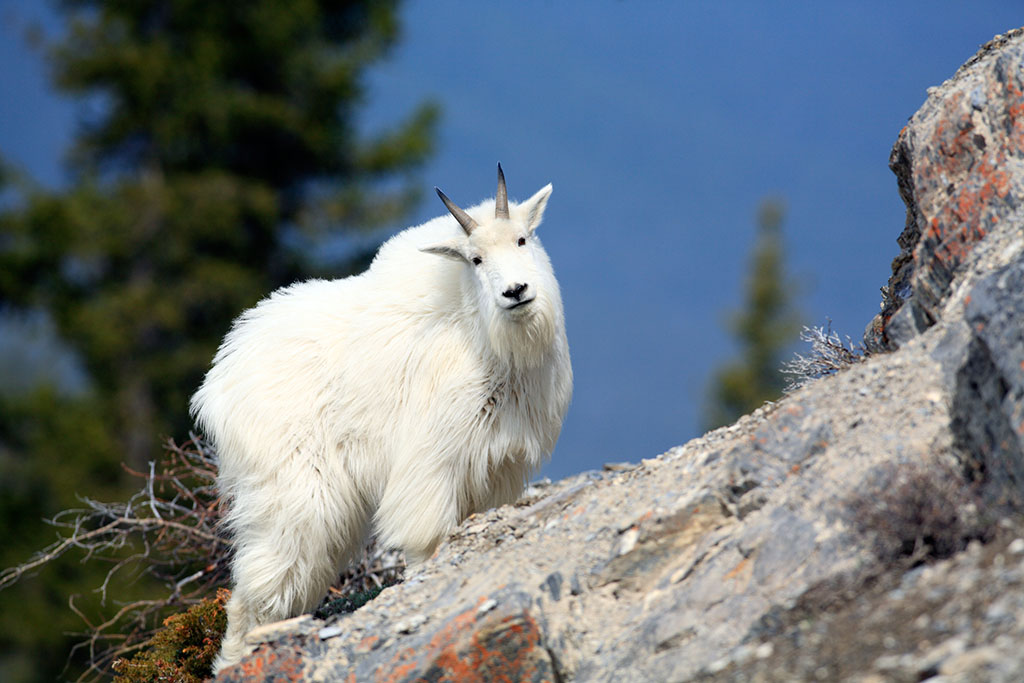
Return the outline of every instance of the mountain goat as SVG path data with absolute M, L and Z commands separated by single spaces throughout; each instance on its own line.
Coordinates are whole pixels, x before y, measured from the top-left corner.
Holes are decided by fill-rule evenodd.
M 450 213 L 400 233 L 384 243 L 366 273 L 333 281 L 313 280 L 279 289 L 235 320 L 191 404 L 191 412 L 220 453 L 218 487 L 230 501 L 227 523 L 234 539 L 233 593 L 227 605 L 228 629 L 215 667 L 219 670 L 243 657 L 243 635 L 255 626 L 312 610 L 373 529 L 384 545 L 402 548 L 413 564 L 429 557 L 441 540 L 471 513 L 515 500 L 556 443 L 571 396 L 572 376 L 560 291 L 548 257 L 535 233 L 552 190 L 550 183 L 522 204 L 509 203 L 500 164 L 496 197 L 464 211 L 436 190 Z

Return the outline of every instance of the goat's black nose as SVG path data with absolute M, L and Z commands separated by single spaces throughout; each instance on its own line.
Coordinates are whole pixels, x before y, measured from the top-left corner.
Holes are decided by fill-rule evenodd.
M 515 283 L 503 292 L 503 296 L 518 301 L 521 299 L 523 292 L 527 289 L 528 285 L 524 283 Z

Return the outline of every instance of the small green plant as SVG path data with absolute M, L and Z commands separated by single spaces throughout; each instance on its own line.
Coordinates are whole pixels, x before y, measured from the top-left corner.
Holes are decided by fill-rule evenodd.
M 231 592 L 223 588 L 218 590 L 215 598 L 203 600 L 183 613 L 167 617 L 145 648 L 130 659 L 117 659 L 112 666 L 115 673 L 115 683 L 127 683 L 157 681 L 165 681 L 171 683 L 199 683 L 212 675 L 212 662 L 218 652 L 227 621 L 224 606 Z
M 374 599 L 387 587 L 396 585 L 402 581 L 396 577 L 385 581 L 383 585 L 360 591 L 351 592 L 342 597 L 326 601 L 314 612 L 314 616 L 319 619 L 326 619 L 335 615 L 352 613 Z
M 315 618 L 326 619 L 332 615 L 352 613 L 378 596 L 383 589 L 401 583 L 404 575 L 405 565 L 400 551 L 381 547 L 373 536 L 367 544 L 358 562 L 351 564 L 341 575 L 335 585 L 329 589 L 329 594 L 314 613 Z

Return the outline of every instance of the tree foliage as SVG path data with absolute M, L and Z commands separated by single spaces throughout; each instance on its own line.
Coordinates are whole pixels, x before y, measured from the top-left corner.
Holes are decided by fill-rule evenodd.
M 758 210 L 758 234 L 751 258 L 745 289 L 744 308 L 732 316 L 730 325 L 740 348 L 740 356 L 717 370 L 712 379 L 706 413 L 706 427 L 710 429 L 727 424 L 759 407 L 766 401 L 775 400 L 782 394 L 787 382 L 780 371 L 786 352 L 795 340 L 800 329 L 799 316 L 794 307 L 794 286 L 786 274 L 781 227 L 786 210 L 780 200 L 763 200 Z
M 417 198 L 412 175 L 431 152 L 438 109 L 426 102 L 393 128 L 371 137 L 361 132 L 358 120 L 367 68 L 385 55 L 398 38 L 397 2 L 306 0 L 252 0 L 242 3 L 213 3 L 190 0 L 63 0 L 68 30 L 48 51 L 57 88 L 83 100 L 86 113 L 71 154 L 73 184 L 62 190 L 24 189 L 0 211 L 0 311 L 31 311 L 46 317 L 86 371 L 87 391 L 73 397 L 46 388 L 0 398 L 0 486 L 5 537 L 20 540 L 0 550 L 0 567 L 19 563 L 40 533 L 38 518 L 75 505 L 75 492 L 90 495 L 124 486 L 120 460 L 141 471 L 157 456 L 163 435 L 188 433 L 187 404 L 232 318 L 277 286 L 311 274 L 345 275 L 365 261 L 361 254 L 324 259 L 324 245 L 340 232 L 395 223 Z M 0 620 L 0 649 L 17 648 L 39 662 L 60 659 L 32 649 L 31 637 L 8 620 Z M 77 586 L 90 568 L 64 568 Z M 16 598 L 0 593 L 0 612 L 9 612 Z M 49 610 L 63 590 L 46 591 Z

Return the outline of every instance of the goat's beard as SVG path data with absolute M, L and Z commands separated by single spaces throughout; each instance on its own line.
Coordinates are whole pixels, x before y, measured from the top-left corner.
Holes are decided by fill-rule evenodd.
M 510 311 L 496 307 L 491 310 L 488 328 L 488 335 L 491 348 L 496 356 L 513 364 L 524 367 L 533 367 L 539 365 L 551 350 L 560 322 L 561 312 L 555 304 L 546 296 L 539 294 L 530 304 Z

